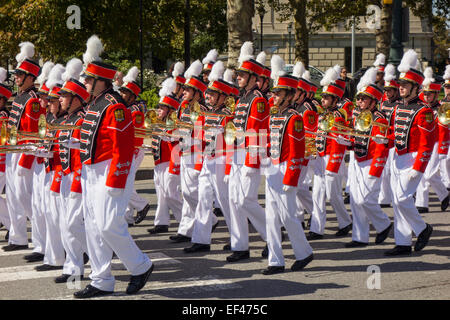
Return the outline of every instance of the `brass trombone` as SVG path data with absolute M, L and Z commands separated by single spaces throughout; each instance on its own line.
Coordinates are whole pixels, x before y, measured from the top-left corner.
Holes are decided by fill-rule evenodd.
M 46 133 L 50 131 L 63 130 L 72 130 L 81 129 L 81 126 L 74 125 L 60 124 L 51 124 L 47 123 L 46 118 L 44 114 L 41 114 L 39 118 L 38 125 L 38 130 L 39 136 L 40 138 L 44 138 L 46 137 Z
M 373 125 L 378 126 L 386 129 L 390 127 L 388 124 L 384 124 L 373 121 L 373 119 L 372 112 L 368 110 L 362 110 L 360 114 L 355 118 L 355 130 L 360 131 L 365 131 L 369 130 Z
M 200 106 L 198 102 L 195 102 L 190 108 L 190 119 L 194 124 L 198 119 L 199 115 L 208 116 L 229 117 L 234 117 L 234 115 L 232 114 L 228 115 L 226 114 L 210 112 L 206 111 L 202 111 Z M 224 103 L 226 107 L 231 113 L 234 113 L 235 109 L 235 101 L 233 97 L 229 96 L 225 99 Z
M 247 132 L 242 131 L 238 131 L 236 127 L 232 121 L 231 121 L 226 124 L 224 131 L 224 139 L 226 144 L 228 145 L 232 145 L 238 136 L 239 137 L 251 137 L 268 136 L 268 133 Z
M 438 120 L 440 123 L 444 125 L 448 125 L 450 122 L 450 103 L 448 102 L 443 102 L 438 109 L 437 114 L 438 112 Z

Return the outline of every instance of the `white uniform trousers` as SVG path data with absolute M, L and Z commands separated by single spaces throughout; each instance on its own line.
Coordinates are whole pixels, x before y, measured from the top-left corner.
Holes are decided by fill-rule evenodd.
M 180 156 L 180 167 L 181 189 L 183 201 L 182 210 L 182 214 L 177 233 L 188 237 L 192 237 L 195 219 L 195 213 L 198 203 L 198 197 L 199 177 L 200 171 L 194 169 L 194 153 L 189 155 Z M 212 205 L 210 209 L 212 211 Z
M 347 165 L 345 162 L 345 153 L 344 155 L 344 159 L 342 165 L 344 166 L 343 171 L 343 181 L 345 181 L 345 186 L 344 191 L 347 193 L 349 193 L 350 183 L 350 178 L 352 174 L 351 170 L 353 169 L 354 155 L 354 151 L 350 150 L 349 153 L 349 162 Z
M 154 171 L 154 181 L 157 197 L 157 208 L 155 214 L 154 225 L 170 225 L 170 210 L 178 222 L 181 220 L 182 202 L 180 188 L 180 179 L 179 175 L 174 175 L 168 172 L 169 162 L 164 162 L 155 166 Z
M 46 237 L 44 259 L 44 264 L 55 266 L 63 266 L 65 259 L 65 254 L 61 236 L 60 221 L 60 215 L 62 215 L 62 206 L 60 194 L 52 191 L 50 189 L 54 176 L 55 171 L 51 171 L 45 175 L 44 203 L 46 204 L 44 213 L 45 215 L 46 233 Z
M 195 214 L 194 228 L 192 234 L 192 243 L 209 244 L 211 243 L 211 233 L 212 227 L 217 221 L 217 217 L 212 213 L 213 201 L 216 201 L 216 205 L 221 208 L 228 229 L 230 229 L 229 201 L 228 196 L 228 185 L 224 182 L 225 170 L 225 157 L 224 156 L 213 159 L 204 158 L 202 169 L 198 179 L 199 188 L 198 195 L 199 199 Z
M 283 180 L 286 169 L 287 161 L 280 164 L 272 165 L 276 170 L 275 172 L 272 170 L 270 175 L 267 176 L 266 185 L 266 221 L 267 243 L 269 251 L 268 262 L 269 266 L 284 266 L 285 264 L 282 248 L 281 226 L 285 226 L 287 232 L 293 249 L 296 260 L 302 260 L 312 254 L 312 249 L 307 240 L 301 224 L 295 214 L 297 209 L 296 204 L 296 189 L 289 192 L 283 192 Z
M 344 165 L 341 164 L 338 174 L 331 175 L 326 175 L 326 167 L 329 159 L 329 155 L 325 155 L 324 157 L 317 157 L 314 167 L 314 181 L 312 194 L 313 200 L 313 209 L 311 219 L 311 226 L 310 231 L 323 235 L 326 221 L 326 200 L 329 201 L 336 214 L 339 228 L 339 230 L 349 225 L 352 221 L 343 201 L 342 190 L 342 172 Z
M 414 202 L 413 196 L 422 177 L 422 173 L 413 179 L 409 179 L 409 174 L 411 171 L 417 155 L 417 151 L 413 153 L 408 153 L 400 156 L 395 152 L 391 165 L 391 180 L 393 200 L 394 218 L 394 229 L 395 241 L 397 245 L 411 246 L 412 240 L 412 231 L 417 236 L 425 229 L 426 225 L 419 213 Z
M 111 262 L 114 251 L 129 272 L 133 275 L 139 275 L 144 273 L 151 267 L 152 263 L 148 257 L 139 249 L 129 233 L 127 224 L 124 218 L 125 213 L 134 184 L 134 175 L 128 174 L 126 185 L 121 195 L 114 197 L 108 194 L 106 187 L 106 180 L 110 168 L 111 160 L 101 162 L 89 165 L 83 165 L 82 170 L 82 179 L 81 179 L 83 194 L 82 199 L 87 241 L 88 253 L 92 270 L 90 276 L 91 280 L 91 285 L 101 290 L 108 291 L 113 291 L 115 282 L 114 278 L 111 272 Z M 133 161 L 131 171 L 133 171 L 134 162 Z
M 70 191 L 74 173 L 72 172 L 67 175 L 63 175 L 61 183 L 61 201 L 65 210 L 62 211 L 60 217 L 60 225 L 62 242 L 66 253 L 66 257 L 63 269 L 63 274 L 72 275 L 84 275 L 84 260 L 83 253 L 87 253 L 87 247 L 85 227 L 83 217 L 82 194 Z
M 392 202 L 392 190 L 390 178 L 391 176 L 391 165 L 394 153 L 395 153 L 395 149 L 394 147 L 389 149 L 389 152 L 387 160 L 384 168 L 382 173 L 381 180 L 380 192 L 378 200 L 379 205 L 380 204 L 391 204 Z
M 125 216 L 127 223 L 132 224 L 134 224 L 134 210 L 140 211 L 144 209 L 144 208 L 148 203 L 148 201 L 144 198 L 139 195 L 134 188 L 131 195 L 130 202 L 128 206 L 127 211 Z M 136 156 L 135 156 L 134 160 L 136 164 L 135 168 L 136 168 L 134 175 L 136 175 L 136 173 L 145 156 L 145 151 L 141 148 Z
M 309 176 L 308 178 L 309 167 L 312 166 L 315 159 L 310 159 L 306 167 L 302 166 L 301 171 L 299 178 L 298 185 L 296 193 L 296 198 L 297 212 L 301 222 L 305 221 L 304 220 L 304 214 L 305 209 L 310 215 L 313 210 L 313 204 L 312 195 L 309 189 L 309 182 L 308 184 Z
M 45 213 L 46 209 L 44 199 L 44 185 L 46 172 L 44 163 L 40 164 L 36 162 L 34 165 L 33 186 L 32 193 L 32 217 L 34 221 L 32 231 L 33 252 L 45 254 L 46 236 L 47 238 L 46 230 Z
M 32 233 L 35 228 L 35 223 L 32 217 L 31 194 L 32 196 L 33 185 L 34 163 L 30 170 L 24 168 L 25 175 L 21 176 L 18 175 L 19 160 L 22 154 L 20 153 L 10 153 L 6 155 L 6 167 L 5 171 L 6 181 L 6 200 L 11 224 L 10 225 L 9 243 L 19 245 L 28 245 L 27 226 L 27 216 L 30 220 L 32 225 Z
M 439 163 L 442 180 L 446 188 L 450 189 L 450 153 L 447 153 L 447 156 L 444 158 L 439 160 Z
M 437 153 L 438 149 L 438 143 L 435 143 L 433 149 L 432 154 L 425 171 L 419 184 L 417 188 L 416 194 L 416 198 L 415 203 L 416 207 L 423 207 L 428 208 L 429 200 L 429 191 L 430 185 L 434 191 L 437 195 L 440 202 L 442 202 L 448 195 L 448 191 L 442 180 L 439 168 L 439 154 Z
M 261 173 L 260 168 L 246 176 L 244 172 L 248 169 L 245 165 L 245 150 L 235 150 L 231 167 L 228 190 L 229 190 L 230 221 L 231 247 L 233 251 L 245 251 L 249 249 L 249 241 L 248 218 L 252 224 L 265 242 L 267 238 L 266 231 L 266 223 L 265 212 L 258 201 L 258 191 L 261 179 Z
M 10 228 L 11 222 L 9 216 L 6 200 L 3 196 L 0 196 L 0 223 L 2 223 L 8 231 Z M 6 182 L 6 176 L 4 172 L 0 177 L 0 192 L 2 192 L 5 186 Z
M 361 162 L 355 161 L 351 177 L 350 175 L 350 206 L 353 220 L 352 235 L 352 240 L 365 243 L 369 243 L 370 223 L 371 221 L 378 234 L 390 226 L 390 222 L 389 217 L 383 212 L 378 202 L 381 182 L 381 178 L 369 178 L 369 173 L 372 161 L 371 159 Z

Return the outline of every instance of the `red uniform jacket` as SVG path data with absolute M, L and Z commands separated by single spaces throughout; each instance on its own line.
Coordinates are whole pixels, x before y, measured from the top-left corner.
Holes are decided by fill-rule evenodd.
M 438 117 L 437 113 L 440 106 L 440 102 L 436 102 L 435 104 L 430 106 L 433 110 L 435 117 L 437 132 L 436 131 L 438 146 L 438 154 L 444 154 L 446 155 L 448 153 L 450 140 L 449 131 L 448 125 L 445 125 L 441 123 L 438 119 Z

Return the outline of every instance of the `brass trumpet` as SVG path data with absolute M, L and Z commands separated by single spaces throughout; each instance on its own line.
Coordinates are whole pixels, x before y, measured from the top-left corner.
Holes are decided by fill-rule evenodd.
M 190 119 L 194 124 L 198 119 L 199 115 L 208 116 L 229 117 L 234 117 L 234 115 L 229 115 L 218 113 L 203 111 L 202 111 L 199 103 L 195 102 L 191 107 L 190 105 Z M 229 96 L 224 101 L 225 106 L 229 109 L 231 113 L 234 113 L 235 107 L 235 101 L 233 97 Z
M 362 110 L 360 114 L 355 118 L 355 130 L 360 131 L 366 131 L 370 129 L 374 125 L 378 126 L 382 128 L 389 128 L 389 125 L 380 123 L 373 121 L 372 112 L 368 110 Z
M 443 102 L 438 109 L 437 114 L 438 112 L 438 120 L 440 123 L 444 125 L 448 125 L 450 122 L 450 103 L 448 102 Z

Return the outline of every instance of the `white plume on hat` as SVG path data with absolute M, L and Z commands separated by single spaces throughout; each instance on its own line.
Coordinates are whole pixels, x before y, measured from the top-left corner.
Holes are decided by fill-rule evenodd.
M 279 77 L 282 76 L 286 75 L 286 71 L 284 70 L 285 64 L 284 60 L 278 55 L 273 55 L 271 59 L 271 77 L 274 81 L 274 85 L 277 85 Z
M 445 71 L 443 78 L 446 80 L 450 80 L 450 65 L 447 65 Z
M 338 79 L 339 75 L 334 68 L 329 68 L 325 73 L 325 74 L 320 83 L 321 86 L 327 86 L 332 83 L 333 83 Z
M 256 61 L 264 66 L 265 66 L 266 60 L 266 53 L 263 51 L 262 51 L 257 55 L 256 60 Z
M 372 64 L 376 67 L 380 66 L 381 65 L 385 65 L 386 56 L 382 53 L 379 53 L 376 57 L 376 59 L 374 63 Z
M 184 63 L 180 62 L 176 62 L 173 69 L 172 74 L 172 75 L 175 79 L 177 76 L 183 75 L 184 69 L 185 71 Z
M 101 61 L 103 60 L 99 57 L 103 51 L 104 50 L 103 45 L 100 39 L 97 35 L 92 35 L 88 40 L 86 45 L 87 47 L 86 51 L 83 55 L 83 61 L 85 65 L 87 65 L 92 62 L 95 61 Z
M 206 56 L 202 61 L 203 64 L 214 63 L 217 61 L 218 53 L 216 49 L 211 49 Z
M 201 64 L 200 60 L 197 60 L 193 62 L 186 71 L 184 75 L 184 76 L 186 79 L 187 80 L 193 77 L 194 76 L 198 76 L 201 74 L 203 67 L 202 62 Z
M 365 90 L 365 88 L 371 84 L 375 84 L 376 81 L 377 71 L 378 73 L 377 68 L 373 67 L 369 67 L 371 68 L 367 69 L 363 76 L 361 78 L 357 86 L 357 91 L 360 92 Z
M 213 66 L 210 73 L 208 78 L 210 82 L 211 83 L 215 81 L 223 78 L 224 70 L 224 65 L 222 61 L 217 61 Z
M 391 81 L 395 79 L 396 79 L 396 77 L 395 66 L 392 64 L 388 64 L 385 68 L 384 80 L 387 81 Z
M 135 66 L 133 66 L 128 72 L 126 76 L 123 78 L 123 82 L 126 83 L 130 83 L 134 81 L 136 81 L 137 78 L 139 73 L 139 69 Z
M 41 70 L 41 74 L 37 77 L 37 81 L 41 87 L 46 81 L 47 81 L 49 73 L 54 66 L 54 63 L 50 61 L 46 61 L 48 62 L 45 62 Z
M 240 55 L 238 61 L 241 66 L 243 62 L 244 62 L 254 58 L 253 53 L 253 43 L 250 41 L 248 41 L 243 44 L 240 51 Z
M 310 71 L 306 70 L 302 75 L 301 79 L 302 77 L 304 80 L 311 81 L 311 78 Z
M 293 76 L 297 78 L 301 78 L 301 77 L 306 70 L 304 66 L 303 62 L 299 61 L 294 65 L 292 76 Z
M 34 45 L 30 42 L 23 42 L 19 44 L 20 49 L 20 53 L 16 55 L 16 60 L 18 63 L 18 64 L 22 63 L 25 59 L 29 59 L 33 57 L 35 53 L 35 49 Z
M 163 81 L 162 86 L 159 92 L 160 99 L 160 103 L 162 101 L 165 96 L 167 96 L 171 95 L 174 90 L 175 90 L 177 85 L 175 80 L 172 78 L 170 77 Z
M 62 75 L 65 71 L 65 67 L 64 66 L 60 64 L 56 64 L 51 70 L 49 74 L 48 79 L 46 83 L 46 85 L 49 89 L 50 92 L 55 86 L 55 85 L 60 84 L 61 86 L 64 82 L 62 79 Z
M 418 58 L 417 54 L 413 49 L 409 49 L 403 56 L 401 61 L 397 69 L 398 69 L 399 72 L 404 73 L 408 72 L 411 68 L 416 68 L 416 66 L 418 62 Z
M 337 64 L 333 67 L 333 68 L 337 74 L 339 76 L 335 79 L 339 79 L 340 78 L 341 70 L 341 66 Z
M 234 85 L 233 77 L 233 73 L 234 71 L 230 69 L 226 69 L 223 76 L 223 80 L 228 83 Z
M 0 67 L 0 84 L 3 84 L 7 77 L 7 70 L 2 67 Z
M 424 72 L 424 80 L 422 84 L 424 87 L 429 85 L 434 82 L 435 82 L 435 79 L 433 77 L 433 71 L 431 67 L 427 67 Z
M 79 80 L 80 75 L 83 69 L 83 65 L 81 60 L 77 58 L 73 58 L 67 62 L 65 71 L 64 72 L 61 77 L 64 82 L 68 81 L 72 78 Z

